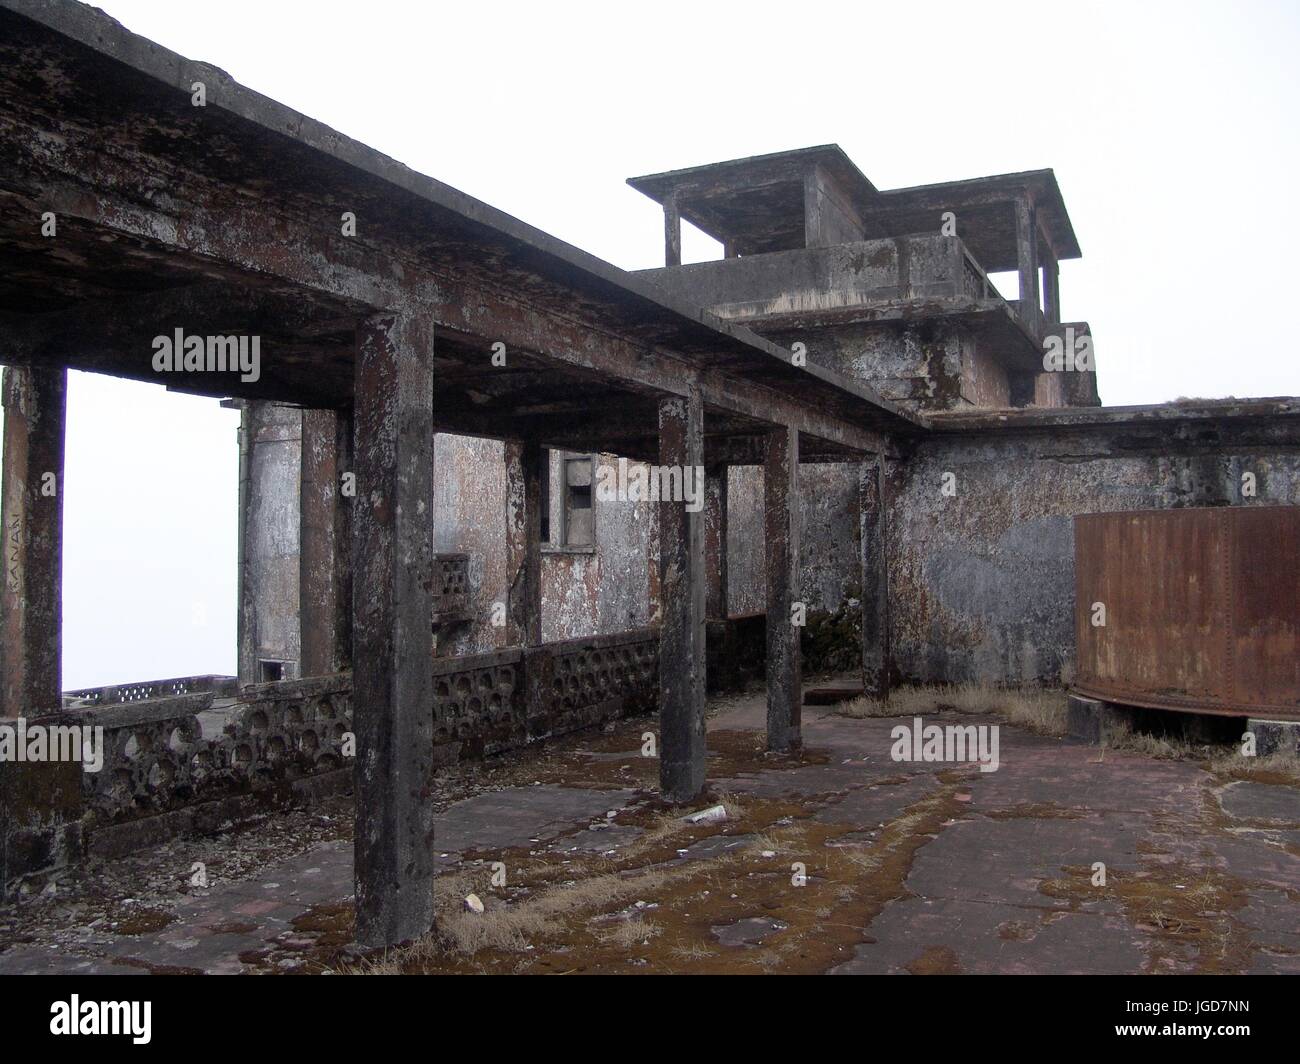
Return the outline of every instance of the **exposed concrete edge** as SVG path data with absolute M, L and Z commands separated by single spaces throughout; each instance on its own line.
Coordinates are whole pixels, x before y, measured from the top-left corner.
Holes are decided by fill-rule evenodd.
M 1066 734 L 1071 738 L 1083 741 L 1091 745 L 1105 745 L 1110 735 L 1120 728 L 1124 719 L 1121 712 L 1109 703 L 1070 692 L 1067 704 L 1067 723 Z
M 275 786 L 250 793 L 234 795 L 158 814 L 112 823 L 86 825 L 84 829 L 85 849 L 88 856 L 112 859 L 184 836 L 207 835 L 230 829 L 271 809 L 317 801 L 322 798 L 348 792 L 353 787 L 353 768 L 347 767 L 293 781 L 286 786 Z
M 1263 418 L 1300 419 L 1300 396 L 1283 396 L 1240 399 L 1212 400 L 1194 403 L 1178 402 L 1135 406 L 991 409 L 931 412 L 928 417 L 931 426 L 939 435 L 999 432 L 1030 431 L 1054 432 L 1063 429 L 1102 429 L 1211 421 L 1249 421 Z
M 1286 721 L 1251 717 L 1247 720 L 1246 729 L 1256 737 L 1256 756 L 1265 756 L 1276 753 L 1288 753 L 1300 757 L 1300 720 Z

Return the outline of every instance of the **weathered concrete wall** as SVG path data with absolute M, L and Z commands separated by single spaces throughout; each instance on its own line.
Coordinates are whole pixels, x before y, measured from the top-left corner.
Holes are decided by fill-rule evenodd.
M 468 555 L 470 620 L 465 624 L 457 625 L 439 639 L 439 654 L 481 654 L 505 645 L 506 631 L 504 624 L 493 626 L 493 604 L 507 602 L 505 501 L 506 483 L 503 444 L 499 441 L 439 434 L 435 435 L 434 510 L 434 548 L 436 553 L 464 553 Z
M 649 584 L 655 521 L 653 504 L 595 500 L 595 543 L 589 548 L 542 548 L 543 639 L 548 642 L 634 630 L 652 624 Z M 435 540 L 437 550 L 469 554 L 471 621 L 453 631 L 445 647 L 448 653 L 478 653 L 506 645 L 505 628 L 491 624 L 493 604 L 506 601 L 505 474 L 502 443 L 439 433 L 437 441 Z M 551 454 L 551 528 L 558 529 L 561 503 L 560 456 Z M 615 456 L 597 454 L 596 468 L 617 466 Z
M 549 642 L 636 630 L 653 624 L 657 584 L 657 522 L 654 504 L 595 500 L 596 543 L 590 548 L 542 549 L 543 639 Z M 506 626 L 493 623 L 494 605 L 507 601 L 505 500 L 506 481 L 502 442 L 447 434 L 435 435 L 434 513 L 434 552 L 467 554 L 469 569 L 469 618 L 439 633 L 439 655 L 483 654 L 507 645 Z M 297 661 L 299 641 L 298 612 L 299 488 L 301 441 L 299 410 L 255 403 L 258 411 L 250 471 L 250 509 L 246 553 L 255 609 L 258 657 Z M 552 527 L 559 528 L 559 455 L 552 454 Z M 614 456 L 598 455 L 596 468 L 617 466 Z
M 793 312 L 823 311 L 889 300 L 961 296 L 963 281 L 963 270 L 958 239 L 933 234 L 847 243 L 829 247 L 791 250 L 642 271 L 664 290 L 691 303 L 705 306 L 721 316 L 740 321 Z
M 802 329 L 765 330 L 766 337 L 788 348 L 797 341 L 806 345 L 810 361 L 870 385 L 887 399 L 913 410 L 943 410 L 969 406 L 1004 407 L 1011 405 L 1007 372 L 988 349 L 978 344 L 968 328 L 955 322 L 936 319 L 927 321 L 823 326 L 814 331 Z
M 799 500 L 800 524 L 800 598 L 810 610 L 832 612 L 860 593 L 860 531 L 857 463 L 843 464 L 803 464 L 800 469 Z M 765 596 L 763 509 L 764 492 L 761 466 L 732 467 L 729 474 L 728 557 L 728 601 L 730 615 L 737 616 L 764 612 Z
M 633 630 L 652 624 L 650 572 L 657 571 L 657 515 L 654 503 L 599 499 L 593 487 L 594 549 L 543 549 L 543 635 L 547 642 Z M 605 454 L 594 456 L 593 484 L 599 483 L 601 476 L 616 477 L 618 458 Z M 552 501 L 559 505 L 559 460 L 555 454 Z
M 765 607 L 765 551 L 763 521 L 764 486 L 761 466 L 736 466 L 729 469 L 728 480 L 728 613 L 733 616 L 763 613 Z
M 1122 425 L 1028 433 L 1007 430 L 926 439 L 906 462 L 891 464 L 888 539 L 890 633 L 895 674 L 914 681 L 1069 682 L 1074 666 L 1073 516 L 1080 513 L 1211 505 L 1300 505 L 1300 425 L 1253 423 Z M 1257 497 L 1241 497 L 1242 473 L 1250 471 L 1257 477 Z M 955 496 L 943 495 L 944 473 L 954 473 Z M 1268 545 L 1260 544 L 1261 564 L 1267 564 Z

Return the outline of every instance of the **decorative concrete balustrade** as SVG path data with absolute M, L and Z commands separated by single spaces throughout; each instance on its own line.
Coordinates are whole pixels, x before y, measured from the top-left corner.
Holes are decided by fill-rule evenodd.
M 98 706 L 66 713 L 78 723 L 104 728 L 104 765 L 99 773 L 84 773 L 83 792 L 90 827 L 171 812 L 186 806 L 264 791 L 346 767 L 343 745 L 351 723 L 350 676 L 343 675 L 244 687 L 237 699 L 217 698 L 215 690 Z
M 71 847 L 110 857 L 177 835 L 221 831 L 267 808 L 305 802 L 351 789 L 354 747 L 351 673 L 239 687 L 231 676 L 188 677 L 67 692 L 64 712 L 47 720 L 103 728 L 103 764 L 99 772 L 80 772 L 80 810 L 62 823 L 81 839 Z M 502 753 L 529 743 L 655 708 L 658 688 L 659 635 L 655 628 L 432 661 L 434 765 L 445 766 Z
M 87 704 L 102 705 L 170 697 L 203 692 L 210 692 L 217 696 L 235 696 L 238 692 L 238 685 L 235 677 L 209 674 L 127 684 L 107 686 L 64 692 L 65 707 L 76 708 Z

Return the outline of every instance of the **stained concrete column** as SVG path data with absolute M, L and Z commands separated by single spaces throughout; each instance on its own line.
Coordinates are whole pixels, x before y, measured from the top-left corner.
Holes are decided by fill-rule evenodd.
M 801 745 L 801 710 L 802 702 L 799 628 L 794 622 L 792 607 L 799 597 L 798 429 L 778 428 L 767 434 L 764 466 L 766 563 L 766 634 L 767 724 L 769 749 L 782 752 Z
M 300 677 L 327 675 L 351 666 L 351 500 L 343 494 L 342 476 L 351 472 L 352 415 L 332 410 L 303 410 L 302 419 L 300 498 L 300 574 L 299 579 Z
M 378 947 L 412 939 L 431 929 L 433 917 L 433 811 L 429 796 L 433 735 L 432 628 L 433 529 L 432 326 L 405 310 L 380 313 L 363 321 L 357 329 L 354 412 L 356 495 L 353 505 L 353 557 L 354 729 L 357 735 L 355 861 L 357 942 Z
M 61 614 L 62 538 L 67 370 L 6 367 L 0 391 L 5 413 L 2 472 L 0 476 L 0 524 L 3 530 L 3 581 L 0 585 L 0 717 L 34 716 L 39 712 L 61 709 Z
M 862 674 L 864 693 L 869 697 L 886 698 L 889 690 L 888 661 L 888 592 L 886 538 L 886 482 L 883 456 L 866 460 L 861 464 L 859 480 L 862 583 L 861 607 L 862 613 Z
M 665 266 L 679 266 L 681 262 L 681 231 L 680 212 L 675 194 L 670 194 L 663 202 L 664 214 L 665 248 Z
M 1019 285 L 1019 303 L 1022 320 L 1035 328 L 1040 313 L 1038 276 L 1037 229 L 1034 204 L 1026 195 L 1016 199 L 1015 208 Z
M 512 646 L 539 646 L 542 641 L 541 533 L 542 477 L 548 473 L 545 468 L 546 450 L 535 442 L 507 441 L 504 446 L 506 478 L 506 530 L 508 593 L 506 617 L 506 643 Z
M 1061 323 L 1059 276 L 1059 264 L 1054 255 L 1049 252 L 1043 264 L 1043 298 L 1045 318 L 1048 324 L 1057 324 Z
M 302 410 L 265 400 L 250 400 L 237 403 L 241 411 L 240 442 L 238 616 L 238 671 L 241 684 L 263 681 L 260 663 L 265 659 L 285 662 L 289 676 L 301 674 L 302 660 L 300 613 L 302 562 L 301 558 Z
M 660 725 L 661 792 L 668 801 L 685 802 L 698 796 L 705 784 L 705 587 L 704 514 L 688 512 L 685 500 L 660 499 L 659 511 L 661 612 L 660 680 Z M 672 468 L 692 478 L 703 471 L 703 417 L 700 391 L 692 387 L 689 397 L 664 399 L 659 404 L 659 448 L 661 473 Z

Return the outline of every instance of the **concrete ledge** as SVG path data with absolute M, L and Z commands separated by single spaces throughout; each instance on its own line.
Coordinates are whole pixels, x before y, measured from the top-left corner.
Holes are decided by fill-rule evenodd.
M 1288 721 L 1280 721 L 1251 718 L 1247 720 L 1246 730 L 1256 736 L 1256 756 L 1265 756 L 1275 753 L 1287 753 L 1300 756 L 1300 722 Z
M 349 792 L 353 784 L 353 768 L 348 767 L 292 781 L 281 781 L 248 794 L 238 794 L 154 815 L 115 823 L 90 825 L 85 831 L 85 850 L 89 855 L 109 859 L 117 858 L 146 847 L 158 845 L 178 837 L 211 835 L 230 829 L 273 810 L 311 804 L 325 797 Z
M 1109 703 L 1071 693 L 1068 700 L 1067 713 L 1067 736 L 1095 745 L 1103 744 L 1110 733 L 1125 719 L 1121 710 Z

